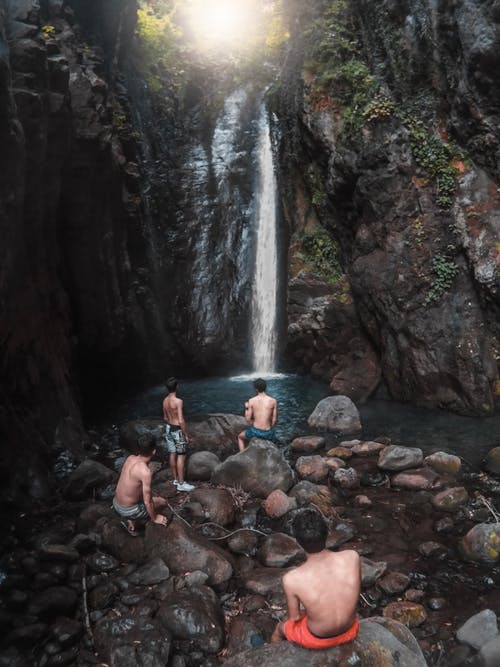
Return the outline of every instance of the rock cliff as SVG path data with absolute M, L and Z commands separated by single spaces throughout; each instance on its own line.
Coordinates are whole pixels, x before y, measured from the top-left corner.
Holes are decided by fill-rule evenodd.
M 498 240 L 499 236 L 498 145 L 499 106 L 494 73 L 500 55 L 498 3 L 454 2 L 315 2 L 305 7 L 291 0 L 287 4 L 291 29 L 291 46 L 274 103 L 283 128 L 280 145 L 281 188 L 286 216 L 298 247 L 292 245 L 289 311 L 292 317 L 289 339 L 297 358 L 307 357 L 304 341 L 315 338 L 308 370 L 334 378 L 337 373 L 349 375 L 351 360 L 330 355 L 336 337 L 363 340 L 364 364 L 375 360 L 391 397 L 473 414 L 490 414 L 494 407 L 499 343 L 498 317 L 499 307 Z M 308 253 L 303 241 L 326 229 L 335 242 L 337 258 L 345 272 L 343 288 L 336 291 L 354 302 L 356 318 L 325 339 L 324 326 L 307 322 L 308 304 L 296 316 L 296 282 L 303 279 L 309 269 L 296 261 Z M 334 271 L 323 282 L 341 284 Z M 355 381 L 352 395 L 367 394 Z M 336 312 L 346 307 L 337 299 Z

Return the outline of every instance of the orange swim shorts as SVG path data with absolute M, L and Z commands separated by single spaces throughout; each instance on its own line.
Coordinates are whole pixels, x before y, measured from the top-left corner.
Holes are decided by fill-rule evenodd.
M 352 641 L 357 637 L 359 630 L 359 620 L 357 615 L 352 625 L 348 630 L 341 634 L 333 637 L 320 638 L 311 633 L 307 625 L 307 617 L 305 616 L 298 621 L 289 620 L 284 623 L 284 633 L 287 639 L 309 649 L 322 649 L 337 646 Z

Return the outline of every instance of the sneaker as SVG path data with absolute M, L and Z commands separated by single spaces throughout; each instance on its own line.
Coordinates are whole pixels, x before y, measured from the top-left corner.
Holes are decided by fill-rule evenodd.
M 177 479 L 174 479 L 173 481 L 173 485 L 177 487 L 179 486 L 179 483 Z
M 194 485 L 192 485 L 186 482 L 181 483 L 183 484 L 178 483 L 176 486 L 178 491 L 184 491 L 188 492 L 194 490 Z

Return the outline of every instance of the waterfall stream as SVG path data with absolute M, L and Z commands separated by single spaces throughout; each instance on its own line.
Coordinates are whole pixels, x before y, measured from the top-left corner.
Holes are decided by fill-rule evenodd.
M 253 370 L 261 374 L 274 372 L 277 345 L 276 324 L 277 302 L 277 273 L 276 186 L 269 124 L 265 107 L 261 113 L 258 146 L 258 168 L 257 205 L 256 209 L 257 227 L 255 267 L 251 308 L 253 361 Z

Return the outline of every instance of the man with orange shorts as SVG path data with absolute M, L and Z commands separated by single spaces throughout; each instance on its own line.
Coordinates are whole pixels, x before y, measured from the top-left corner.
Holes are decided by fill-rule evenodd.
M 293 531 L 295 537 L 306 553 L 306 561 L 298 567 L 286 573 L 283 578 L 283 585 L 288 608 L 288 620 L 278 623 L 271 638 L 271 642 L 278 642 L 287 639 L 309 649 L 323 649 L 346 643 L 356 638 L 359 630 L 359 623 L 356 610 L 361 586 L 361 569 L 359 554 L 351 549 L 335 553 L 325 548 L 328 529 L 323 517 L 316 510 L 306 509 L 298 512 L 292 523 Z

